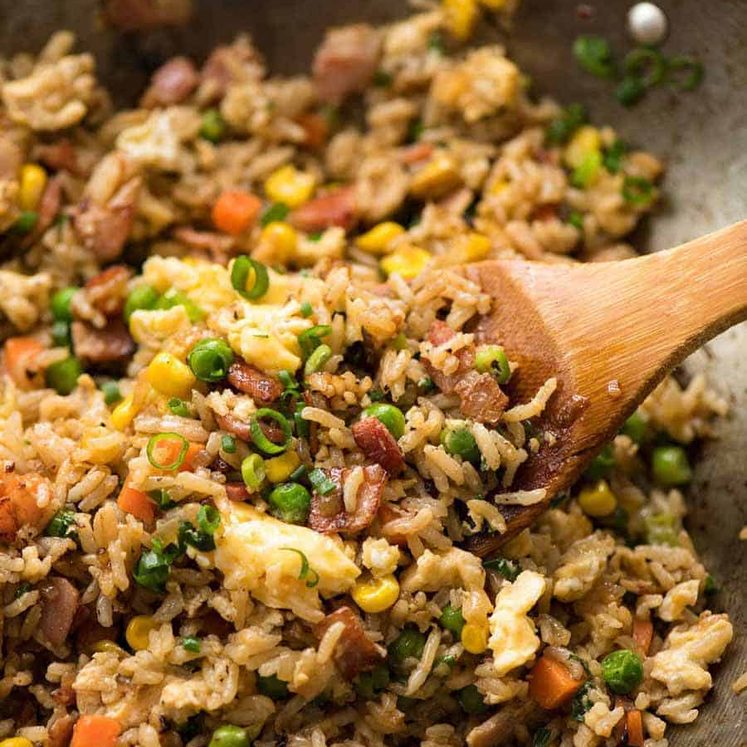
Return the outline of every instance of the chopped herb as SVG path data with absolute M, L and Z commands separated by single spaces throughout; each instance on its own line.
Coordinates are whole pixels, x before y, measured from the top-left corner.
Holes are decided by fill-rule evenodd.
M 308 475 L 309 480 L 314 489 L 315 492 L 322 496 L 327 495 L 333 492 L 337 489 L 337 485 L 330 479 L 327 476 L 323 470 L 318 468 L 312 470 Z
M 201 649 L 201 642 L 199 638 L 192 636 L 185 636 L 182 641 L 182 645 L 184 649 L 192 653 L 199 653 Z
M 373 402 L 378 402 L 383 401 L 386 397 L 385 393 L 379 389 L 373 389 L 368 392 L 369 399 Z
M 552 736 L 550 730 L 545 727 L 541 727 L 534 733 L 532 741 L 532 747 L 546 747 L 549 745 L 551 737 Z
M 323 235 L 323 231 L 316 231 L 310 232 L 307 236 L 308 240 L 315 242 L 319 242 Z M 310 273 L 304 276 L 309 278 Z M 303 270 L 301 274 L 303 275 Z
M 14 593 L 14 599 L 19 599 L 32 590 L 32 585 L 27 582 L 22 582 L 16 589 Z
M 409 126 L 407 138 L 408 142 L 414 142 L 419 140 L 423 133 L 425 128 L 421 119 L 416 119 Z
M 624 182 L 622 190 L 622 195 L 626 202 L 634 206 L 646 207 L 653 201 L 655 194 L 653 185 L 649 180 L 639 177 L 626 176 Z
M 602 159 L 603 164 L 607 171 L 613 174 L 619 173 L 622 166 L 622 160 L 627 150 L 625 143 L 621 139 L 616 139 L 609 148 L 605 149 Z
M 186 403 L 181 398 L 170 398 L 167 404 L 170 411 L 175 415 L 186 418 L 191 418 L 192 414 Z
M 148 492 L 148 496 L 152 500 L 163 510 L 167 510 L 176 506 L 176 502 L 172 500 L 170 495 L 165 489 L 156 489 Z
M 307 557 L 302 551 L 295 548 L 290 548 L 286 547 L 280 549 L 298 554 L 301 560 L 301 566 L 298 578 L 300 580 L 305 580 L 307 588 L 314 588 L 319 582 L 319 575 L 314 569 L 310 567 Z
M 580 104 L 574 103 L 566 107 L 560 117 L 552 121 L 548 127 L 546 134 L 547 143 L 551 145 L 561 145 L 566 143 L 577 129 L 582 125 L 587 122 L 588 118 L 585 108 Z
M 53 517 L 47 526 L 45 532 L 47 536 L 62 538 L 75 537 L 75 512 L 70 509 L 60 509 Z
M 379 69 L 375 71 L 373 79 L 373 85 L 377 87 L 386 88 L 390 87 L 393 81 L 393 76 L 385 70 Z
M 189 546 L 201 551 L 206 552 L 214 550 L 216 546 L 214 538 L 212 533 L 196 528 L 189 522 L 181 522 L 178 531 L 178 537 L 179 545 L 183 548 Z
M 584 218 L 582 213 L 574 210 L 569 214 L 568 219 L 568 223 L 577 229 L 577 230 L 582 231 Z
M 290 210 L 288 206 L 281 202 L 273 204 L 267 208 L 260 218 L 260 223 L 263 227 L 273 222 L 283 221 L 288 215 Z
M 258 688 L 261 694 L 274 700 L 280 700 L 288 697 L 289 693 L 287 682 L 278 678 L 275 674 L 268 676 L 259 676 L 257 682 Z
M 518 576 L 521 570 L 515 562 L 502 557 L 497 557 L 483 561 L 483 566 L 487 569 L 492 570 L 497 572 L 510 582 L 513 582 Z
M 229 434 L 227 434 L 222 436 L 221 441 L 221 449 L 226 453 L 232 454 L 236 452 L 236 441 L 235 437 Z
M 592 704 L 588 694 L 592 686 L 591 682 L 587 680 L 575 694 L 571 702 L 571 718 L 578 722 L 583 722 L 585 713 L 591 708 Z
M 573 53 L 579 65 L 586 71 L 598 77 L 608 79 L 613 78 L 616 74 L 616 67 L 609 42 L 600 36 L 583 36 L 576 38 L 573 47 Z
M 172 543 L 164 548 L 162 544 L 157 538 L 152 540 L 152 547 L 143 551 L 133 573 L 134 580 L 141 586 L 157 593 L 163 593 L 170 573 L 170 568 L 173 563 L 181 554 L 181 549 Z
M 616 87 L 614 94 L 619 103 L 626 107 L 630 107 L 642 99 L 646 92 L 646 86 L 642 79 L 637 77 L 625 76 Z
M 704 76 L 704 68 L 702 63 L 694 58 L 687 56 L 678 56 L 668 60 L 666 80 L 673 88 L 683 91 L 691 91 L 696 89 L 702 81 Z

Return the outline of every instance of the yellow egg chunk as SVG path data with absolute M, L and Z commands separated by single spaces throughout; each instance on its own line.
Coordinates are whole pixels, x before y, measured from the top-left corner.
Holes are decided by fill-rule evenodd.
M 318 620 L 320 615 L 320 595 L 327 597 L 345 593 L 352 588 L 360 571 L 353 561 L 347 556 L 341 543 L 306 527 L 286 523 L 264 514 L 245 504 L 232 504 L 222 513 L 224 532 L 216 539 L 215 565 L 224 575 L 226 589 L 246 589 L 254 597 L 269 607 L 291 610 L 304 619 Z M 301 560 L 300 552 L 308 559 L 310 577 L 318 576 L 318 583 L 311 587 L 307 585 L 308 578 L 300 579 Z

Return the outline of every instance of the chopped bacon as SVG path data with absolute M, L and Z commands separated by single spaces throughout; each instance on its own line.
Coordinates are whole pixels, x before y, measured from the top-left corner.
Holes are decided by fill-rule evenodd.
M 73 214 L 74 226 L 85 246 L 93 251 L 99 261 L 103 263 L 113 261 L 120 256 L 132 228 L 136 212 L 136 204 L 141 184 L 140 178 L 134 178 L 123 184 L 106 205 L 101 205 L 88 198 L 84 198 Z
M 349 606 L 342 606 L 334 612 L 325 616 L 323 620 L 315 626 L 315 633 L 320 640 L 334 623 L 341 623 L 345 626 L 334 652 L 334 658 L 338 668 L 344 677 L 349 680 L 353 679 L 361 672 L 369 670 L 381 663 L 384 657 L 382 652 L 376 644 L 367 636 L 360 617 Z
M 63 138 L 53 143 L 38 145 L 35 150 L 36 156 L 42 163 L 50 169 L 56 171 L 66 171 L 74 175 L 79 175 L 80 171 L 76 149 L 72 142 L 67 138 Z
M 358 491 L 356 510 L 350 513 L 345 511 L 342 500 L 343 484 L 350 474 L 350 469 L 333 468 L 325 471 L 328 477 L 338 487 L 334 493 L 322 496 L 315 492 L 312 497 L 308 526 L 322 533 L 341 532 L 352 534 L 365 530 L 374 520 L 380 505 L 382 496 L 388 477 L 387 473 L 377 464 L 364 467 L 364 480 Z
M 40 622 L 40 628 L 49 642 L 54 646 L 59 646 L 66 640 L 70 632 L 79 599 L 79 592 L 68 580 L 61 577 L 49 577 L 42 586 L 41 593 L 43 601 Z
M 473 346 L 467 346 L 452 353 L 460 361 L 456 371 L 448 375 L 437 369 L 426 361 L 426 368 L 436 386 L 445 394 L 456 394 L 460 397 L 462 413 L 467 417 L 480 422 L 494 424 L 498 422 L 508 403 L 508 399 L 490 374 L 478 374 L 474 369 L 475 351 Z M 445 344 L 457 333 L 444 322 L 437 320 L 432 323 L 428 333 L 428 341 L 437 346 Z
M 295 121 L 304 129 L 305 137 L 303 144 L 306 148 L 313 150 L 321 148 L 326 142 L 329 132 L 329 126 L 327 121 L 321 114 L 311 112 L 300 115 Z
M 289 220 L 295 228 L 308 232 L 320 231 L 333 226 L 339 226 L 349 231 L 356 223 L 356 209 L 355 190 L 354 186 L 347 186 L 333 190 L 310 201 L 290 213 Z
M 357 24 L 329 30 L 315 55 L 312 68 L 313 78 L 319 97 L 326 102 L 338 104 L 349 94 L 363 91 L 370 83 L 378 67 L 381 50 L 381 38 L 379 33 L 368 24 Z
M 53 720 L 55 721 L 48 727 L 48 747 L 69 747 L 73 732 L 74 724 L 73 717 L 68 714 L 65 714 Z
M 431 143 L 420 142 L 404 147 L 399 152 L 399 158 L 401 162 L 407 165 L 413 165 L 429 158 L 433 154 L 434 147 Z
M 235 436 L 241 440 L 247 442 L 251 441 L 251 433 L 249 424 L 242 421 L 236 416 L 231 414 L 225 415 L 216 414 L 215 415 L 218 426 L 222 429 Z
M 368 459 L 380 465 L 390 474 L 397 474 L 404 466 L 404 459 L 397 442 L 389 431 L 377 418 L 367 417 L 354 424 L 351 429 L 356 444 L 363 452 Z
M 255 402 L 264 405 L 269 405 L 278 399 L 283 391 L 283 387 L 279 380 L 264 373 L 242 360 L 237 360 L 229 369 L 227 380 L 233 387 L 246 394 L 250 395 Z
M 105 7 L 105 16 L 110 24 L 121 31 L 129 32 L 147 30 L 163 26 L 173 26 L 186 24 L 192 13 L 192 0 L 107 0 Z
M 40 236 L 52 225 L 60 210 L 62 198 L 62 186 L 59 178 L 55 176 L 48 181 L 40 199 L 37 212 L 38 216 L 36 224 L 34 228 L 33 235 L 35 238 Z
M 238 482 L 227 482 L 225 485 L 226 493 L 229 500 L 239 502 L 245 501 L 250 497 L 250 493 L 245 484 Z
M 108 317 L 118 316 L 122 312 L 128 293 L 128 282 L 133 273 L 126 265 L 114 265 L 89 279 L 84 286 L 84 292 L 89 303 L 98 311 Z
M 235 238 L 229 235 L 206 231 L 199 231 L 187 226 L 182 226 L 174 229 L 173 236 L 178 240 L 190 247 L 198 250 L 207 252 L 211 259 L 222 264 L 227 264 Z
M 191 60 L 183 56 L 178 56 L 171 59 L 156 70 L 151 79 L 150 85 L 141 99 L 141 106 L 145 108 L 165 107 L 181 103 L 195 90 L 199 82 L 199 76 L 197 70 Z
M 15 541 L 20 530 L 25 527 L 40 530 L 45 526 L 50 516 L 50 508 L 41 508 L 39 502 L 48 505 L 53 491 L 48 479 L 37 473 L 17 474 L 13 472 L 0 472 L 0 541 L 9 543 Z
M 231 84 L 240 80 L 247 74 L 247 63 L 255 63 L 259 72 L 260 61 L 256 52 L 250 44 L 240 40 L 231 45 L 224 45 L 216 47 L 211 53 L 205 62 L 200 72 L 201 80 L 200 98 L 213 101 L 221 99 L 225 94 Z
M 558 217 L 558 206 L 553 204 L 545 204 L 537 207 L 534 211 L 532 217 L 534 220 L 547 221 Z
M 135 351 L 135 344 L 127 328 L 122 320 L 118 318 L 110 319 L 106 327 L 102 329 L 98 329 L 84 322 L 74 321 L 71 326 L 71 331 L 74 351 L 78 357 L 95 364 L 113 363 L 126 361 Z

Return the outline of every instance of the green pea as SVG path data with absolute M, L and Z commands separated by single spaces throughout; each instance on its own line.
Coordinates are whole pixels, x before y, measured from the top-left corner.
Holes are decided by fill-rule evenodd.
M 607 444 L 594 458 L 589 465 L 585 472 L 585 476 L 592 481 L 596 481 L 607 477 L 615 464 L 614 454 L 611 444 Z
M 389 431 L 395 439 L 399 439 L 404 433 L 405 429 L 405 417 L 401 410 L 393 405 L 384 402 L 380 402 L 369 406 L 364 411 L 366 415 L 378 419 Z
M 205 312 L 183 293 L 179 292 L 174 289 L 170 289 L 160 296 L 155 304 L 154 309 L 165 310 L 179 306 L 183 306 L 187 314 L 190 321 L 194 323 L 201 321 L 205 318 Z
M 457 698 L 462 708 L 467 714 L 476 715 L 484 713 L 489 709 L 476 685 L 472 684 L 465 687 L 458 691 Z
M 47 367 L 45 374 L 46 385 L 54 389 L 61 395 L 69 395 L 75 388 L 79 377 L 83 371 L 80 361 L 76 358 L 72 356 L 56 362 Z
M 442 444 L 449 454 L 460 457 L 464 460 L 475 464 L 479 464 L 481 455 L 473 435 L 466 427 L 458 427 L 456 428 L 447 428 L 442 431 L 440 438 Z
M 670 513 L 661 513 L 645 517 L 644 522 L 646 534 L 646 540 L 648 544 L 662 544 L 676 547 L 679 543 L 679 535 L 676 517 Z
M 636 411 L 627 419 L 620 432 L 630 438 L 635 444 L 641 444 L 644 440 L 646 436 L 648 427 L 646 420 Z
M 68 509 L 61 509 L 54 515 L 45 529 L 45 535 L 52 537 L 69 537 L 75 533 L 75 511 Z
M 391 642 L 388 647 L 388 654 L 395 662 L 400 664 L 409 658 L 414 658 L 419 659 L 422 655 L 426 641 L 426 637 L 417 628 L 411 627 L 406 627 L 395 640 Z
M 655 481 L 663 486 L 677 486 L 689 483 L 692 478 L 692 471 L 685 450 L 679 446 L 665 446 L 655 448 L 652 455 L 652 470 Z
M 151 310 L 155 308 L 158 302 L 160 297 L 157 291 L 152 287 L 148 285 L 142 285 L 135 288 L 129 293 L 124 306 L 123 314 L 125 322 L 129 323 L 130 318 L 133 313 L 138 310 Z
M 218 142 L 223 138 L 226 128 L 226 124 L 218 109 L 212 108 L 207 110 L 203 113 L 201 125 L 199 132 L 201 137 L 214 143 Z
M 182 641 L 182 645 L 184 649 L 192 653 L 199 653 L 201 649 L 201 642 L 199 638 L 194 636 L 185 636 Z
M 275 674 L 268 676 L 258 676 L 258 688 L 261 694 L 269 697 L 274 700 L 280 700 L 288 697 L 289 693 L 287 682 L 278 678 Z
M 209 747 L 249 747 L 251 741 L 248 736 L 245 729 L 232 725 L 223 725 L 214 731 L 210 740 Z
M 106 405 L 112 405 L 121 401 L 122 397 L 119 387 L 116 381 L 110 380 L 101 383 L 100 388 L 104 396 L 104 401 Z
M 629 693 L 643 681 L 643 667 L 640 657 L 631 650 L 624 649 L 610 653 L 601 662 L 603 677 L 608 687 L 617 694 L 623 695 Z
M 273 513 L 284 521 L 295 524 L 305 524 L 310 510 L 311 497 L 308 491 L 302 484 L 288 482 L 278 485 L 271 491 L 267 499 L 273 509 Z
M 70 347 L 72 343 L 70 325 L 67 321 L 54 321 L 51 330 L 51 335 L 54 346 L 59 347 Z
M 217 338 L 208 338 L 200 341 L 190 351 L 187 361 L 195 376 L 202 381 L 211 382 L 216 382 L 226 377 L 228 371 L 234 360 L 234 354 L 230 347 L 224 340 Z
M 479 348 L 475 356 L 475 368 L 480 373 L 490 373 L 494 375 L 499 384 L 504 384 L 508 382 L 511 376 L 511 370 L 508 358 L 503 348 L 497 345 L 486 345 Z
M 443 609 L 439 621 L 443 628 L 453 633 L 456 638 L 460 638 L 465 621 L 460 608 L 448 604 Z
M 80 290 L 78 287 L 66 287 L 56 292 L 52 297 L 50 305 L 51 312 L 55 321 L 71 322 L 73 319 L 71 304 L 73 296 Z

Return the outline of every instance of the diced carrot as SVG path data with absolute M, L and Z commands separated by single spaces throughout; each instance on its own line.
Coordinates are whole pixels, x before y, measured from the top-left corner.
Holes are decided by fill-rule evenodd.
M 194 461 L 196 456 L 204 449 L 203 445 L 196 443 L 190 443 L 183 462 L 178 471 L 193 471 L 195 467 Z
M 647 657 L 653 637 L 653 623 L 649 620 L 645 620 L 635 619 L 633 623 L 632 634 L 636 648 L 640 654 Z
M 583 680 L 574 679 L 566 666 L 559 661 L 544 655 L 536 663 L 530 672 L 529 694 L 540 706 L 548 710 L 557 708 L 569 700 L 583 684 Z
M 625 717 L 626 721 L 627 743 L 628 747 L 644 747 L 644 738 L 642 716 L 642 711 L 635 709 L 626 712 Z
M 131 514 L 145 523 L 152 523 L 155 517 L 156 509 L 155 504 L 146 493 L 132 487 L 125 483 L 118 497 L 117 502 L 118 506 L 124 511 Z
M 115 719 L 99 715 L 81 715 L 75 725 L 70 747 L 114 747 L 121 730 L 120 723 Z
M 31 337 L 12 337 L 7 339 L 4 345 L 4 360 L 5 368 L 9 375 L 16 385 L 22 388 L 31 388 L 29 372 L 33 372 L 33 359 L 44 350 L 44 346 L 37 340 Z
M 212 219 L 214 224 L 219 230 L 232 235 L 237 235 L 252 227 L 256 220 L 262 208 L 262 202 L 256 195 L 242 190 L 228 190 L 221 193 L 214 205 L 212 211 Z
M 183 441 L 175 438 L 163 439 L 158 445 L 157 458 L 159 464 L 168 465 L 173 465 L 178 459 L 183 446 Z M 202 451 L 204 447 L 200 444 L 190 442 L 185 453 L 183 461 L 178 466 L 178 471 L 192 471 L 195 467 L 194 461 L 198 453 Z
M 304 145 L 308 148 L 315 150 L 323 146 L 326 142 L 329 131 L 329 126 L 326 119 L 321 115 L 317 113 L 307 113 L 298 117 L 296 121 L 305 130 L 305 136 Z

